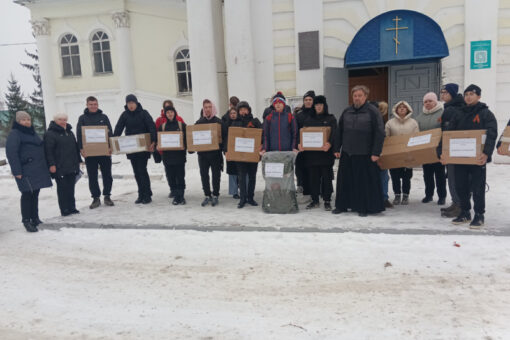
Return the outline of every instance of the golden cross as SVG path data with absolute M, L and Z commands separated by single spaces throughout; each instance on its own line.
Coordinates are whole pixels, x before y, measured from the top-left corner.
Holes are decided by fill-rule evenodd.
M 398 46 L 400 43 L 400 41 L 398 39 L 398 31 L 401 30 L 408 29 L 408 27 L 399 27 L 399 21 L 403 20 L 397 16 L 396 17 L 396 18 L 391 20 L 395 21 L 395 27 L 385 29 L 388 31 L 395 31 L 395 36 L 393 39 L 395 42 L 395 53 L 397 56 L 398 52 Z

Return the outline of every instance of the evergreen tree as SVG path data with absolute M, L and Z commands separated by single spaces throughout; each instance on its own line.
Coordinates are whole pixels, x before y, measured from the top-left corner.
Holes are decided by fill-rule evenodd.
M 25 63 L 20 63 L 23 67 L 33 72 L 33 76 L 35 83 L 36 81 L 37 86 L 29 97 L 29 101 L 27 109 L 32 117 L 32 123 L 35 129 L 39 134 L 43 134 L 46 128 L 45 113 L 44 109 L 42 89 L 40 73 L 39 66 L 39 59 L 38 54 L 29 52 L 25 49 L 25 53 L 35 62 L 31 64 Z
M 5 93 L 5 97 L 8 110 L 8 113 L 2 117 L 0 117 L 0 125 L 4 131 L 10 130 L 15 117 L 16 112 L 22 110 L 27 110 L 27 103 L 23 97 L 20 86 L 17 81 L 11 72 L 10 80 L 8 80 L 8 84 L 7 93 Z

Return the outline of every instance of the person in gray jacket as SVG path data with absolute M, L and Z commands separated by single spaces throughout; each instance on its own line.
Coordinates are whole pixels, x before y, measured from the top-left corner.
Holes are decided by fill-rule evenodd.
M 423 164 L 423 174 L 425 185 L 425 196 L 422 200 L 423 203 L 427 203 L 433 201 L 434 189 L 436 189 L 438 196 L 438 205 L 445 205 L 446 195 L 447 195 L 446 186 L 446 173 L 445 166 L 438 162 L 430 164 Z M 444 110 L 443 103 L 438 101 L 437 94 L 430 92 L 423 97 L 423 113 L 415 118 L 419 125 L 420 131 L 424 131 L 439 128 L 441 128 L 441 118 Z
M 38 232 L 37 226 L 43 222 L 39 219 L 38 208 L 38 198 L 40 189 L 53 186 L 52 184 L 46 161 L 43 142 L 40 137 L 36 134 L 31 122 L 31 117 L 26 111 L 18 111 L 16 114 L 16 120 L 7 139 L 6 148 L 6 154 L 12 173 L 15 178 L 18 188 L 21 193 L 21 206 L 22 222 L 25 228 L 29 232 Z

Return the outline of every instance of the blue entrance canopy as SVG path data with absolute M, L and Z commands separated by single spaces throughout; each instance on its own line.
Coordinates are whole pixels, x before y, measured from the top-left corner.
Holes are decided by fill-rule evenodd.
M 394 10 L 382 14 L 372 19 L 361 28 L 355 36 L 347 49 L 344 62 L 346 67 L 353 67 L 383 64 L 388 64 L 416 62 L 433 59 L 439 59 L 449 55 L 449 50 L 440 26 L 433 20 L 427 16 L 418 12 L 406 10 Z

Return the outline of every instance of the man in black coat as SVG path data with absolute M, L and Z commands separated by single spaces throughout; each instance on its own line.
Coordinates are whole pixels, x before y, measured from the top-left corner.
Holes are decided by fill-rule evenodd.
M 479 158 L 477 165 L 467 165 L 455 164 L 455 186 L 460 199 L 461 209 L 461 213 L 451 222 L 455 224 L 461 224 L 470 222 L 470 229 L 478 229 L 484 225 L 485 201 L 486 173 L 486 163 L 491 161 L 491 157 L 496 144 L 497 134 L 497 121 L 494 115 L 485 103 L 480 102 L 481 90 L 477 85 L 471 84 L 464 90 L 464 97 L 466 105 L 452 120 L 449 125 L 449 131 L 462 130 L 486 130 L 486 139 L 482 153 Z M 471 191 L 473 196 L 475 216 L 471 222 L 471 205 L 470 201 Z
M 455 116 L 461 112 L 465 104 L 463 95 L 458 93 L 458 85 L 453 83 L 447 83 L 441 90 L 440 95 L 441 99 L 444 103 L 444 111 L 441 117 L 441 129 L 445 131 L 449 130 L 451 122 Z M 441 209 L 441 216 L 450 218 L 458 216 L 460 212 L 460 201 L 455 186 L 455 170 L 454 172 L 455 165 L 451 164 L 447 164 L 447 173 L 448 183 L 451 199 L 452 197 L 452 203 L 449 207 Z
M 324 145 L 321 151 L 303 151 L 302 140 L 298 146 L 303 156 L 303 162 L 307 169 L 307 179 L 313 201 L 305 208 L 310 209 L 319 207 L 319 196 L 321 192 L 324 200 L 324 207 L 326 211 L 331 211 L 331 197 L 333 190 L 332 182 L 333 178 L 333 167 L 335 158 L 333 152 L 333 146 L 336 133 L 336 128 L 337 124 L 336 119 L 333 115 L 329 113 L 327 102 L 324 96 L 320 95 L 313 98 L 314 109 L 303 121 L 303 127 L 330 127 L 330 133 L 329 141 Z
M 352 87 L 351 94 L 353 98 L 353 105 L 345 109 L 339 119 L 334 148 L 335 156 L 340 159 L 340 163 L 337 178 L 337 187 L 334 214 L 345 212 L 349 209 L 356 212 L 363 218 L 370 213 L 378 213 L 385 210 L 380 177 L 380 169 L 377 164 L 382 150 L 385 134 L 382 117 L 377 108 L 368 102 L 369 89 L 364 85 Z
M 198 157 L 202 186 L 205 197 L 201 205 L 204 207 L 210 204 L 215 207 L 218 203 L 218 199 L 220 188 L 221 172 L 223 168 L 223 156 L 222 152 L 223 148 L 223 143 L 227 143 L 227 130 L 221 119 L 216 116 L 217 112 L 215 107 L 209 99 L 205 99 L 203 102 L 203 116 L 194 124 L 208 124 L 217 123 L 221 125 L 222 139 L 219 150 L 198 152 Z M 211 194 L 211 187 L 209 173 L 209 169 L 211 169 L 212 175 L 212 184 L 213 190 Z
M 246 162 L 236 162 L 236 166 L 238 174 L 240 193 L 240 201 L 237 208 L 243 208 L 247 203 L 253 206 L 257 206 L 258 204 L 254 199 L 254 194 L 256 183 L 256 178 L 258 163 Z M 262 129 L 262 124 L 258 118 L 254 118 L 251 109 L 247 101 L 240 101 L 237 106 L 238 118 L 232 123 L 231 127 L 253 128 Z
M 89 187 L 93 201 L 90 206 L 90 210 L 99 207 L 101 203 L 100 199 L 101 191 L 98 182 L 98 168 L 100 168 L 103 182 L 103 193 L 105 205 L 110 206 L 114 205 L 110 198 L 113 180 L 112 173 L 112 163 L 111 156 L 87 156 L 83 149 L 82 130 L 82 126 L 106 126 L 108 129 L 108 135 L 110 138 L 113 134 L 111 125 L 108 116 L 101 111 L 98 107 L 98 102 L 95 97 L 89 96 L 86 100 L 87 107 L 79 118 L 77 125 L 77 140 L 81 155 L 84 157 L 88 175 Z
M 303 193 L 303 195 L 310 195 L 310 190 L 308 178 L 307 167 L 305 166 L 303 154 L 299 153 L 296 157 L 295 164 L 295 170 L 298 188 L 297 187 L 297 191 Z M 303 126 L 304 121 L 311 115 L 314 110 L 313 108 L 314 104 L 315 92 L 311 90 L 305 93 L 303 97 L 303 104 L 301 108 L 295 115 L 295 117 L 299 131 Z
M 151 154 L 154 150 L 155 145 L 157 138 L 155 123 L 149 113 L 142 108 L 135 95 L 131 94 L 126 97 L 126 103 L 125 110 L 121 115 L 116 125 L 114 132 L 114 136 L 120 136 L 126 129 L 126 136 L 132 135 L 149 133 L 151 137 L 150 153 L 146 151 L 128 154 L 127 157 L 130 161 L 133 169 L 138 188 L 138 197 L 134 204 L 147 204 L 151 202 L 152 193 L 150 179 L 147 169 L 147 164 Z

